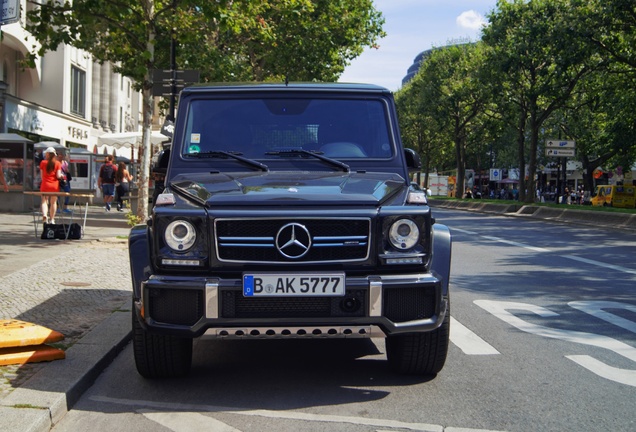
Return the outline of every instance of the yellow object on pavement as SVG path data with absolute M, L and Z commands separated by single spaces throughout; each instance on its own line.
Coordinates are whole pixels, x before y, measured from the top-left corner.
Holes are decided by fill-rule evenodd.
M 21 364 L 56 360 L 65 358 L 65 352 L 60 349 L 45 345 L 9 348 L 0 348 L 0 366 L 7 365 Z
M 58 332 L 36 324 L 10 319 L 12 320 L 0 320 L 0 365 L 4 365 L 21 364 L 35 362 L 50 361 L 65 358 L 65 351 L 43 344 L 57 342 L 64 339 L 64 335 Z
M 35 324 L 17 320 L 0 320 L 0 348 L 36 345 L 47 343 L 52 343 L 60 341 L 64 339 L 64 335 L 54 330 Z

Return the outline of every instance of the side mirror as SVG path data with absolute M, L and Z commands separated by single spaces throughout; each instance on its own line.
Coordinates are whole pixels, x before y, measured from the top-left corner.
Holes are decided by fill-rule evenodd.
M 405 159 L 409 172 L 417 172 L 421 170 L 421 160 L 419 154 L 414 151 L 414 150 L 409 148 L 405 148 L 404 151 Z

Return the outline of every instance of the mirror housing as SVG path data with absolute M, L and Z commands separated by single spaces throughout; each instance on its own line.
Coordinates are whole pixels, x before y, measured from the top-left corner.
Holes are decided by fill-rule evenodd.
M 404 148 L 404 152 L 406 164 L 409 172 L 419 172 L 421 169 L 421 160 L 419 154 L 415 150 L 408 148 Z

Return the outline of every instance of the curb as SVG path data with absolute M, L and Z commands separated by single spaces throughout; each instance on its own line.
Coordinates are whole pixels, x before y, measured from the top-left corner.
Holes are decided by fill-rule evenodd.
M 50 430 L 72 407 L 103 371 L 125 347 L 131 339 L 130 304 L 127 300 L 118 311 L 114 312 L 85 336 L 66 351 L 66 359 L 50 363 L 31 378 L 0 401 L 0 415 L 3 419 L 0 431 L 31 432 L 45 432 Z
M 593 226 L 597 228 L 627 231 L 636 231 L 636 214 L 584 210 L 580 209 L 569 209 L 567 205 L 563 205 L 564 208 L 545 207 L 536 205 L 483 203 L 478 200 L 442 200 L 428 199 L 432 208 L 444 208 L 493 214 L 510 217 L 521 217 L 554 222 L 587 226 Z

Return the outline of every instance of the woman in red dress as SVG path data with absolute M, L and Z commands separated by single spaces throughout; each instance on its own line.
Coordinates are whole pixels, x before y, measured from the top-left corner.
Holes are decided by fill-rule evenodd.
M 56 150 L 52 147 L 48 147 L 44 153 L 45 158 L 40 163 L 40 169 L 42 181 L 40 187 L 40 192 L 59 192 L 59 180 L 62 176 L 61 164 L 56 157 Z M 43 195 L 41 198 L 41 209 L 43 217 L 43 223 L 55 223 L 55 216 L 57 209 L 57 195 Z

